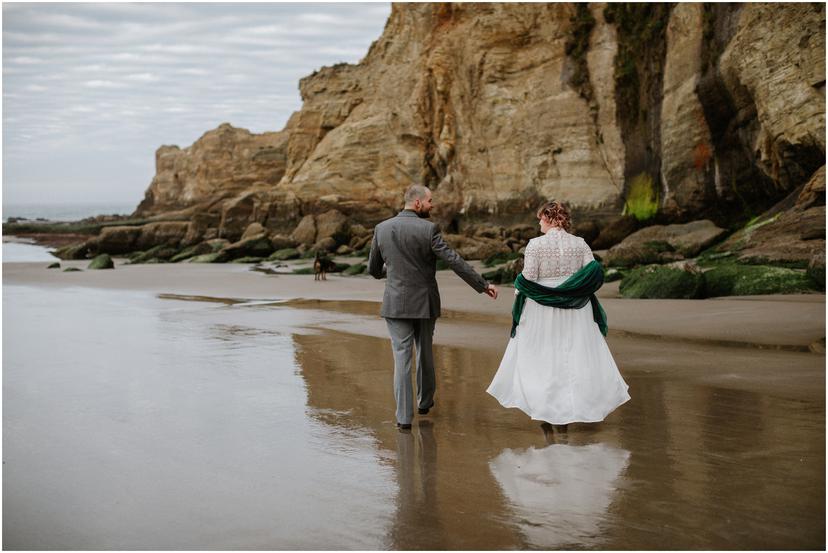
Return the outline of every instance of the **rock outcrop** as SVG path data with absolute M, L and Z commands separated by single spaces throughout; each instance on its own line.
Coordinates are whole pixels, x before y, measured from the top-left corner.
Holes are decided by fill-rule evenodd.
M 356 235 L 318 236 L 318 217 L 333 210 L 368 228 L 399 210 L 403 190 L 411 183 L 425 184 L 435 191 L 435 220 L 455 235 L 482 220 L 504 226 L 534 222 L 533 211 L 543 199 L 558 198 L 571 204 L 576 229 L 608 248 L 638 226 L 710 218 L 722 228 L 744 222 L 746 213 L 764 211 L 804 184 L 825 161 L 824 5 L 818 4 L 394 4 L 384 31 L 360 63 L 324 67 L 299 82 L 303 105 L 280 132 L 256 134 L 224 124 L 185 149 L 163 145 L 156 154 L 157 173 L 135 215 L 162 218 L 173 214 L 191 221 L 183 246 L 218 237 L 237 242 L 251 223 L 309 246 L 329 239 L 354 249 Z M 641 222 L 619 219 L 624 211 Z

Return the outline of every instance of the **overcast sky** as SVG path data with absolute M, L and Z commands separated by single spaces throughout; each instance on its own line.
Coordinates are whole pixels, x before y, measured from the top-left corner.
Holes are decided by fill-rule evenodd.
M 173 143 L 186 148 L 207 131 L 224 122 L 256 132 L 281 130 L 292 112 L 301 107 L 297 81 L 322 66 L 342 62 L 357 63 L 381 33 L 390 11 L 390 3 L 214 4 L 192 3 L 145 4 L 3 3 L 3 203 L 134 202 L 137 206 L 154 174 L 154 153 L 158 146 Z

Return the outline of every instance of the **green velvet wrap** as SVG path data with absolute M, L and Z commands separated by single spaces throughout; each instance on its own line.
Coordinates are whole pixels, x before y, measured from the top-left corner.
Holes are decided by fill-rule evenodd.
M 598 325 L 602 335 L 606 336 L 608 330 L 606 314 L 594 293 L 603 285 L 603 268 L 598 261 L 593 260 L 571 276 L 557 287 L 552 288 L 543 286 L 527 279 L 520 273 L 513 284 L 518 292 L 513 305 L 511 337 L 515 336 L 527 297 L 541 305 L 569 309 L 577 309 L 583 307 L 589 300 L 592 308 L 594 320 Z

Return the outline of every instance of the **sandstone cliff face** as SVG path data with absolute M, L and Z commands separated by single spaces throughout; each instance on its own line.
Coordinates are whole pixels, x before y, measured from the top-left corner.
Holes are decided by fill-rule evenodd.
M 288 234 L 304 216 L 338 209 L 352 221 L 371 225 L 399 210 L 403 188 L 416 181 L 435 189 L 436 219 L 455 232 L 481 219 L 507 224 L 533 220 L 533 210 L 543 199 L 556 198 L 571 203 L 577 221 L 592 221 L 599 227 L 620 215 L 634 178 L 652 183 L 661 222 L 709 216 L 722 225 L 735 213 L 764 210 L 804 182 L 824 163 L 824 6 L 807 4 L 675 5 L 636 6 L 593 4 L 587 6 L 550 4 L 395 4 L 383 33 L 359 64 L 325 67 L 299 82 L 303 105 L 282 131 L 257 135 L 222 124 L 188 148 L 162 147 L 157 154 L 157 174 L 137 212 L 150 216 L 187 208 L 201 217 L 190 230 L 237 240 L 251 221 Z M 646 52 L 640 59 L 629 59 L 636 47 Z M 571 46 L 585 40 L 586 55 Z M 585 68 L 586 85 L 576 77 Z M 651 37 L 650 44 L 640 44 L 641 36 Z

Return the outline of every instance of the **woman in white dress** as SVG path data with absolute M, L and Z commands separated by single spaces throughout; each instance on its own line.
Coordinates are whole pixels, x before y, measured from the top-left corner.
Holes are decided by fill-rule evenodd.
M 571 222 L 567 207 L 553 200 L 541 207 L 537 213 L 543 235 L 530 241 L 526 248 L 523 270 L 515 282 L 517 296 L 513 313 L 513 333 L 496 374 L 487 391 L 505 407 L 518 407 L 533 419 L 541 421 L 545 432 L 552 428 L 565 432 L 567 424 L 577 422 L 600 422 L 619 406 L 629 400 L 628 387 L 619 372 L 605 340 L 606 318 L 594 293 L 603 282 L 603 271 L 584 240 L 569 233 Z

